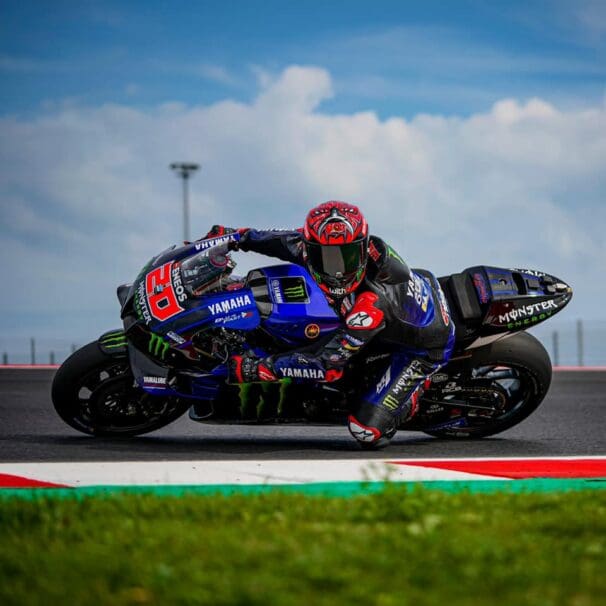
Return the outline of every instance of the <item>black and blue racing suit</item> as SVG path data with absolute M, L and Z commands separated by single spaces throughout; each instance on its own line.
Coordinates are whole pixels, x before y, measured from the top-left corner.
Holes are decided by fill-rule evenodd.
M 270 357 L 269 364 L 276 376 L 289 376 L 288 369 L 314 369 L 304 374 L 314 381 L 323 376 L 327 382 L 341 378 L 349 360 L 373 343 L 373 348 L 394 352 L 386 362 L 384 371 L 379 380 L 360 400 L 349 420 L 349 428 L 353 436 L 361 442 L 376 442 L 389 439 L 395 433 L 398 423 L 414 414 L 419 394 L 426 379 L 449 360 L 454 346 L 455 330 L 444 295 L 436 277 L 428 271 L 410 269 L 397 253 L 381 239 L 371 235 L 369 239 L 368 261 L 365 278 L 355 292 L 343 298 L 327 299 L 343 323 L 327 342 L 319 344 L 316 349 L 307 348 Z M 238 247 L 244 251 L 252 251 L 304 266 L 302 237 L 299 231 L 263 231 L 248 229 L 243 234 Z

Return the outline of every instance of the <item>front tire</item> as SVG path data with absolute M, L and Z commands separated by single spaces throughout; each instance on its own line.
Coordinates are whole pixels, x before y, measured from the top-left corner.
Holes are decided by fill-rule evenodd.
M 471 358 L 466 365 L 464 385 L 480 385 L 475 389 L 489 393 L 493 389 L 492 400 L 497 401 L 500 408 L 495 414 L 483 416 L 479 406 L 475 409 L 467 403 L 467 408 L 461 409 L 460 426 L 457 419 L 444 423 L 442 427 L 422 430 L 427 434 L 442 438 L 480 438 L 500 433 L 518 424 L 530 415 L 541 404 L 550 386 L 552 375 L 552 367 L 548 353 L 539 341 L 529 333 L 519 333 L 473 351 Z M 465 398 L 465 387 L 457 393 L 459 398 Z M 457 398 L 456 392 L 452 391 L 455 395 L 446 397 Z M 473 396 L 473 388 L 468 392 Z M 448 372 L 448 365 L 443 371 Z M 453 381 L 455 387 L 457 379 Z
M 113 436 L 130 437 L 150 432 L 169 424 L 183 414 L 191 406 L 187 400 L 171 397 L 150 395 L 136 385 L 127 356 L 113 356 L 103 352 L 97 342 L 92 342 L 73 353 L 59 368 L 53 380 L 51 395 L 54 407 L 63 421 L 80 432 L 95 436 Z

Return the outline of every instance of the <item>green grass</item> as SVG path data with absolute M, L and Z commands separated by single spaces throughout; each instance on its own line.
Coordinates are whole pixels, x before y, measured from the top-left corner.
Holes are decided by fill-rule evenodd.
M 385 492 L 351 498 L 317 497 L 275 492 L 255 495 L 212 496 L 192 495 L 179 497 L 148 494 L 118 494 L 94 497 L 15 499 L 0 500 L 0 605 L 190 604 L 293 605 L 422 605 L 500 604 L 544 606 L 559 604 L 582 606 L 606 603 L 606 491 L 598 490 L 563 493 L 496 494 L 470 494 L 390 487 Z

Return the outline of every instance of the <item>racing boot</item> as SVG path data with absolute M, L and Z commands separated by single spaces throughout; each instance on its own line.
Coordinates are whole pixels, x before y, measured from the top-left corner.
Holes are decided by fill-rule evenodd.
M 361 447 L 367 449 L 382 449 L 389 445 L 391 440 L 397 431 L 397 425 L 399 417 L 393 415 L 393 411 L 391 411 L 385 407 L 367 402 L 363 402 L 354 415 L 348 416 L 348 427 L 351 434 L 358 442 Z

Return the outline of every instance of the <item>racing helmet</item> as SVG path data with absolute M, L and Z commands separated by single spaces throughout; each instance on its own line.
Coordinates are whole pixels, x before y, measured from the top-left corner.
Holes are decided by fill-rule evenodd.
M 340 201 L 329 201 L 311 209 L 307 216 L 303 229 L 304 258 L 310 274 L 323 291 L 333 297 L 344 297 L 352 292 L 359 286 L 365 275 L 368 253 L 368 226 L 365 218 L 356 206 Z

